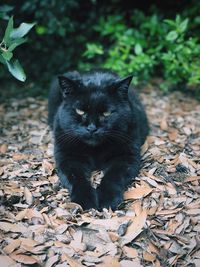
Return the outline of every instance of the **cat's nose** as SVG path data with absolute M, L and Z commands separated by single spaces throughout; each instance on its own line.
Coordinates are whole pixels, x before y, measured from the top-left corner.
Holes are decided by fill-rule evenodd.
M 96 127 L 93 123 L 87 126 L 87 130 L 91 133 L 93 133 L 98 129 Z

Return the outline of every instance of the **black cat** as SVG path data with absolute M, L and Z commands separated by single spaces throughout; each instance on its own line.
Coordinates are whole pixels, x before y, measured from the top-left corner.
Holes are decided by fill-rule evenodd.
M 132 79 L 132 76 L 122 79 L 114 73 L 104 70 L 100 70 L 81 74 L 75 71 L 64 74 L 64 76 L 59 76 L 59 82 L 54 82 L 51 88 L 49 96 L 49 123 L 53 130 L 55 141 L 55 146 L 54 153 L 59 177 L 63 186 L 69 189 L 72 201 L 78 203 L 85 209 L 93 208 L 102 209 L 103 207 L 115 209 L 123 200 L 123 193 L 134 177 L 138 174 L 140 166 L 140 147 L 143 144 L 148 133 L 148 124 L 145 112 L 139 100 L 132 89 L 129 85 Z M 91 185 L 91 173 L 97 170 L 103 171 L 103 178 L 98 188 L 94 189 Z

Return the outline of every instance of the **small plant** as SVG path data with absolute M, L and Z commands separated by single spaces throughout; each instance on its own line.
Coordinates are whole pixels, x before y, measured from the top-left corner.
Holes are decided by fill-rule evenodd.
M 182 19 L 178 14 L 174 20 L 165 20 L 157 15 L 146 16 L 140 11 L 136 11 L 127 25 L 123 16 L 110 16 L 106 18 L 101 17 L 98 24 L 94 28 L 100 35 L 99 42 L 87 44 L 85 53 L 82 55 L 89 60 L 83 66 L 90 67 L 94 65 L 111 69 L 117 72 L 121 75 L 131 73 L 135 76 L 133 82 L 136 84 L 142 81 L 147 81 L 153 76 L 159 76 L 163 77 L 165 81 L 159 86 L 165 90 L 173 86 L 185 85 L 199 88 L 200 80 L 200 47 L 199 38 L 191 36 L 189 29 L 189 18 Z
M 26 80 L 26 76 L 24 71 L 21 65 L 17 59 L 14 59 L 14 50 L 19 46 L 27 41 L 27 39 L 23 37 L 28 33 L 35 24 L 36 23 L 21 23 L 19 27 L 18 28 L 14 28 L 13 21 L 13 17 L 10 17 L 10 18 L 7 25 L 4 36 L 1 42 L 0 43 L 0 62 L 6 66 L 11 74 L 17 79 L 24 82 Z M 6 19 L 5 12 L 10 10 L 8 5 L 6 9 L 5 7 L 0 8 L 0 17 Z
M 180 16 L 177 16 L 175 20 L 165 20 L 164 22 L 168 25 L 169 31 L 165 39 L 165 44 L 164 46 L 165 50 L 161 54 L 161 58 L 164 77 L 166 81 L 166 84 L 176 85 L 177 84 L 185 84 L 189 86 L 196 86 L 200 84 L 200 61 L 199 57 L 200 53 L 200 46 L 198 38 L 189 36 L 187 34 L 189 20 L 187 18 L 182 21 Z

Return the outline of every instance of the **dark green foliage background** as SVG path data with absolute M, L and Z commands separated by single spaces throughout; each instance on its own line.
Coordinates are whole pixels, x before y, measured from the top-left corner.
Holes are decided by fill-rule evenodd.
M 200 5 L 198 0 L 189 1 L 185 0 L 170 1 L 135 1 L 127 3 L 131 1 L 114 0 L 108 1 L 89 0 L 85 1 L 66 0 L 30 0 L 24 1 L 13 0 L 9 1 L 1 1 L 1 5 L 6 4 L 15 7 L 10 14 L 14 14 L 14 20 L 17 25 L 23 22 L 37 22 L 36 27 L 28 34 L 29 42 L 16 50 L 16 54 L 23 66 L 27 75 L 27 81 L 23 85 L 15 80 L 1 67 L 0 72 L 0 76 L 1 82 L 7 90 L 19 93 L 19 90 L 24 93 L 35 95 L 46 95 L 49 83 L 54 75 L 64 72 L 71 69 L 84 69 L 97 67 L 105 64 L 109 50 L 113 44 L 113 35 L 103 36 L 102 33 L 103 29 L 96 30 L 100 20 L 107 19 L 111 14 L 116 20 L 120 17 L 119 27 L 127 26 L 125 27 L 133 26 L 132 21 L 134 16 L 134 25 L 142 31 L 143 37 L 151 35 L 150 31 L 160 39 L 160 44 L 153 37 L 150 41 L 155 50 L 161 45 L 166 30 L 159 27 L 160 20 L 169 19 L 174 20 L 178 13 L 184 18 L 189 18 L 190 21 L 187 35 L 192 36 L 198 36 L 200 31 L 200 17 L 199 15 Z M 147 80 L 154 75 L 158 76 L 161 75 L 168 80 L 167 71 L 162 72 L 158 66 L 152 71 L 151 65 L 155 65 L 153 57 L 150 59 L 143 59 L 148 61 L 142 73 L 136 72 L 139 82 L 143 80 Z M 103 56 L 87 56 L 87 46 L 92 43 L 99 43 L 104 47 Z M 150 23 L 146 18 L 151 16 L 156 14 L 159 19 L 158 23 L 154 25 Z M 2 36 L 6 26 L 7 21 L 1 22 L 0 35 Z M 125 67 L 124 70 L 118 70 L 119 74 L 124 74 L 128 71 Z M 177 73 L 172 80 L 177 79 Z M 123 56 L 121 63 L 123 69 Z

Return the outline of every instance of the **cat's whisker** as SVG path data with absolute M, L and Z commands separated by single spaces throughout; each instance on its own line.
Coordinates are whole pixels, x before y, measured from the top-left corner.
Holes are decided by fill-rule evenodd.
M 78 137 L 73 135 L 71 130 L 67 131 L 63 133 L 56 137 L 56 143 L 61 145 L 67 143 L 67 142 L 73 144 L 78 143 L 79 141 Z
M 131 141 L 132 143 L 132 139 L 126 135 L 114 130 L 110 130 L 112 131 L 106 131 L 105 133 L 107 136 L 112 137 L 121 141 L 121 142 L 129 144 Z

